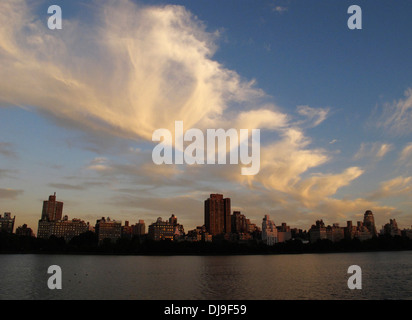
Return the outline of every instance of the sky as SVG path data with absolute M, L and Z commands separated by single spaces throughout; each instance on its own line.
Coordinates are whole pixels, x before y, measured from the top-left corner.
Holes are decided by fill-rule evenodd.
M 135 224 L 142 218 L 148 225 L 160 217 L 167 219 L 174 213 L 187 231 L 204 223 L 204 201 L 213 193 L 220 193 L 232 199 L 232 210 L 240 211 L 259 226 L 267 213 L 278 226 L 285 221 L 289 226 L 307 230 L 318 218 L 329 224 L 361 221 L 366 210 L 373 210 L 378 229 L 394 218 L 401 228 L 411 228 L 412 154 L 412 47 L 412 2 L 405 0 L 394 1 L 246 0 L 135 1 L 129 0 L 79 1 L 2 0 L 0 4 L 0 213 L 9 212 L 16 216 L 15 228 L 25 223 L 36 232 L 43 201 L 55 192 L 69 218 L 80 218 L 93 224 L 102 216 Z M 155 165 L 151 153 L 158 142 L 152 141 L 153 132 L 163 127 L 173 132 L 175 121 L 183 121 L 184 129 L 260 129 L 260 172 L 252 176 L 241 175 L 240 164 Z M 348 7 L 354 4 L 362 8 L 362 29 L 348 29 Z M 48 7 L 59 4 L 62 11 L 62 29 L 48 29 Z

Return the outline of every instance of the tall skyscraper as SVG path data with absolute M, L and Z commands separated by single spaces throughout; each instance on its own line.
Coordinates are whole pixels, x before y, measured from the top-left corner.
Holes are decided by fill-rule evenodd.
M 41 218 L 39 221 L 38 226 L 37 237 L 47 239 L 51 236 L 51 229 L 55 221 L 56 222 L 62 220 L 63 206 L 63 202 L 56 201 L 56 192 L 54 195 L 50 195 L 48 201 L 43 201 L 43 205 Z
M 368 229 L 372 236 L 377 236 L 377 230 L 375 226 L 375 223 L 373 214 L 371 210 L 367 210 L 364 215 L 364 220 L 363 225 Z
M 56 192 L 54 195 L 50 195 L 48 201 L 43 201 L 42 216 L 38 223 L 37 238 L 48 239 L 52 236 L 60 238 L 64 238 L 65 241 L 70 241 L 74 237 L 79 235 L 89 230 L 89 224 L 84 221 L 79 219 L 75 219 L 69 220 L 67 215 L 62 218 L 63 210 L 63 202 L 56 201 Z
M 231 202 L 230 198 L 223 198 L 223 195 L 219 194 L 211 194 L 209 198 L 205 202 L 204 220 L 206 229 L 209 234 L 214 235 L 229 233 L 231 232 Z
M 42 215 L 41 220 L 46 221 L 53 221 L 62 220 L 63 206 L 63 202 L 56 201 L 56 193 L 53 194 L 55 195 L 50 195 L 48 201 L 44 201 L 43 204 Z

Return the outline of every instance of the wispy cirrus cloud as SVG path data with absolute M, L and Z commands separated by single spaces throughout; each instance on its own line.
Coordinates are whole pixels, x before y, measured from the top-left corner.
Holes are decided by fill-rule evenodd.
M 381 109 L 381 114 L 378 115 L 374 121 L 377 127 L 384 129 L 389 133 L 396 136 L 405 135 L 412 133 L 412 126 L 410 125 L 412 122 L 412 88 L 408 88 L 404 94 L 404 98 L 399 99 L 399 100 L 384 104 Z
M 400 153 L 399 157 L 398 162 L 403 163 L 409 166 L 410 165 L 412 164 L 412 142 L 406 144 Z
M 365 158 L 369 158 L 373 160 L 378 161 L 382 159 L 385 155 L 393 149 L 393 145 L 389 143 L 385 143 L 375 142 L 373 143 L 361 143 L 360 147 L 356 154 L 353 156 L 354 160 L 359 160 Z
M 385 181 L 381 182 L 378 189 L 368 196 L 369 199 L 381 199 L 390 197 L 401 196 L 405 196 L 409 195 L 412 190 L 412 176 L 403 177 L 405 176 L 399 176 L 392 179 Z
M 305 117 L 307 119 L 303 122 L 308 122 L 310 127 L 315 127 L 319 125 L 324 121 L 325 121 L 331 109 L 327 108 L 313 108 L 306 105 L 302 106 L 298 106 L 297 109 L 298 114 Z

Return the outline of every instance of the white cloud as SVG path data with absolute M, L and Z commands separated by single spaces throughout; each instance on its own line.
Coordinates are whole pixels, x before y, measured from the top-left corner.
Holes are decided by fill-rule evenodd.
M 385 181 L 381 182 L 379 189 L 372 193 L 369 197 L 371 199 L 379 199 L 398 196 L 402 196 L 403 195 L 408 196 L 412 190 L 412 177 L 407 177 L 399 176 L 392 179 Z
M 327 200 L 331 196 L 335 194 L 339 189 L 350 184 L 354 180 L 361 176 L 364 172 L 363 170 L 357 167 L 352 167 L 345 169 L 342 173 L 336 174 L 315 174 L 299 183 L 296 187 L 296 195 L 301 198 L 304 204 L 308 207 L 312 207 L 322 201 Z
M 399 159 L 400 162 L 407 162 L 411 163 L 412 149 L 412 142 L 410 142 L 403 148 L 400 154 Z
M 302 116 L 306 117 L 310 124 L 310 126 L 315 127 L 317 126 L 324 121 L 327 117 L 329 112 L 329 108 L 313 108 L 306 105 L 302 106 L 298 106 L 297 108 L 297 112 Z
M 266 146 L 261 149 L 261 168 L 259 174 L 252 179 L 270 189 L 285 192 L 290 192 L 296 183 L 300 181 L 301 175 L 311 168 L 319 166 L 327 162 L 329 158 L 324 150 L 320 149 L 312 149 L 308 148 L 311 142 L 309 138 L 305 137 L 302 131 L 297 128 L 288 128 L 283 131 L 281 140 Z
M 383 107 L 382 113 L 379 118 L 376 122 L 377 128 L 383 128 L 392 134 L 397 135 L 404 135 L 412 133 L 412 126 L 410 125 L 412 122 L 412 88 L 410 88 L 405 91 L 405 98 L 399 100 L 394 102 L 385 104 Z
M 49 31 L 46 25 L 36 18 L 24 1 L 5 0 L 0 3 L 0 15 L 2 22 L 0 33 L 0 105 L 32 106 L 72 126 L 86 130 L 107 132 L 113 135 L 135 139 L 151 140 L 152 132 L 159 128 L 173 129 L 175 120 L 183 120 L 188 127 L 202 127 L 214 120 L 224 118 L 223 111 L 239 103 L 254 105 L 257 99 L 263 96 L 262 91 L 254 87 L 254 81 L 245 81 L 235 72 L 226 68 L 212 59 L 216 46 L 214 42 L 216 35 L 205 30 L 205 26 L 182 6 L 139 6 L 125 0 L 99 2 L 90 13 L 98 24 L 91 26 L 85 21 L 65 19 L 63 29 L 56 32 Z
M 354 156 L 354 160 L 359 160 L 365 158 L 372 158 L 372 160 L 378 161 L 382 159 L 385 155 L 393 149 L 393 145 L 392 144 L 386 143 L 375 142 L 373 143 L 361 143 L 360 147 L 358 151 Z

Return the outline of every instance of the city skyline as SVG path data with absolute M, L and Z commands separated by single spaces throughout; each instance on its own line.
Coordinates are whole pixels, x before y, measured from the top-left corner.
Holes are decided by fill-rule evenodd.
M 63 19 L 62 30 L 51 30 L 47 27 L 49 1 L 2 0 L 0 8 L 0 212 L 11 212 L 16 218 L 15 227 L 26 224 L 36 230 L 44 194 L 63 195 L 65 211 L 69 217 L 90 221 L 109 216 L 124 221 L 155 221 L 158 217 L 175 213 L 187 230 L 197 228 L 206 195 L 216 193 L 231 197 L 231 212 L 239 211 L 258 224 L 265 215 L 269 215 L 279 224 L 283 222 L 305 230 L 315 221 L 321 219 L 330 223 L 362 220 L 365 210 L 372 210 L 378 228 L 394 218 L 403 229 L 412 226 L 412 204 L 409 198 L 412 190 L 412 77 L 412 41 L 411 3 L 406 1 L 372 3 L 362 0 L 356 2 L 363 10 L 363 30 L 349 30 L 347 8 L 354 3 L 344 0 L 337 2 L 285 0 L 244 1 L 144 1 L 102 1 L 86 4 L 81 1 L 60 1 Z M 152 160 L 152 133 L 159 128 L 173 129 L 176 121 L 183 121 L 184 129 L 261 129 L 261 160 L 259 173 L 254 176 L 242 176 L 237 165 L 155 165 Z
M 396 219 L 390 219 L 382 224 L 382 228 L 378 229 L 379 225 L 375 223 L 375 219 L 372 210 L 367 210 L 362 214 L 363 218 L 357 221 L 353 225 L 353 220 L 329 222 L 326 225 L 322 217 L 316 218 L 311 225 L 301 228 L 291 225 L 286 221 L 277 222 L 268 214 L 264 215 L 259 221 L 252 220 L 240 211 L 230 211 L 231 207 L 231 198 L 224 198 L 224 195 L 213 193 L 204 202 L 203 223 L 197 224 L 196 227 L 186 228 L 187 232 L 184 232 L 184 225 L 178 222 L 178 216 L 174 213 L 163 213 L 166 215 L 171 215 L 168 221 L 163 221 L 163 215 L 158 217 L 149 224 L 149 235 L 150 233 L 150 228 L 159 223 L 164 227 L 165 222 L 173 226 L 179 226 L 179 232 L 183 235 L 187 235 L 191 232 L 204 228 L 204 232 L 211 236 L 219 236 L 232 233 L 253 233 L 253 231 L 262 232 L 268 224 L 271 229 L 285 230 L 285 228 L 292 229 L 301 232 L 308 232 L 315 227 L 322 225 L 323 228 L 351 228 L 356 224 L 361 228 L 365 227 L 368 231 L 368 239 L 373 236 L 377 236 L 382 232 L 387 232 L 386 228 L 393 223 L 396 225 L 396 230 L 408 230 L 410 233 L 412 226 L 402 226 L 398 227 Z M 63 215 L 64 201 L 57 201 L 56 191 L 54 194 L 49 196 L 48 200 L 43 200 L 43 209 L 39 219 L 34 227 L 26 224 L 28 223 L 15 224 L 16 216 L 12 218 L 12 212 L 4 212 L 4 218 L 7 223 L 3 226 L 11 233 L 10 229 L 31 229 L 35 236 L 47 239 L 52 234 L 57 236 L 59 234 L 65 238 L 69 235 L 69 240 L 73 235 L 73 231 L 80 233 L 87 231 L 99 232 L 93 229 L 94 224 L 89 221 L 85 221 L 82 217 L 70 217 L 66 214 Z M 116 223 L 116 238 L 123 236 L 123 228 L 129 230 L 125 233 L 132 233 L 132 229 L 136 227 L 136 234 L 140 235 L 145 234 L 145 221 L 139 218 L 134 225 L 128 220 L 122 221 L 111 216 L 105 217 L 96 217 L 96 228 L 103 223 Z M 64 234 L 66 229 L 61 228 L 61 222 L 76 222 L 69 229 L 69 234 Z M 342 227 L 341 222 L 345 222 L 347 227 Z M 248 230 L 248 225 L 252 226 L 254 230 Z M 175 232 L 172 227 L 171 234 Z M 138 225 L 143 226 L 142 230 Z

